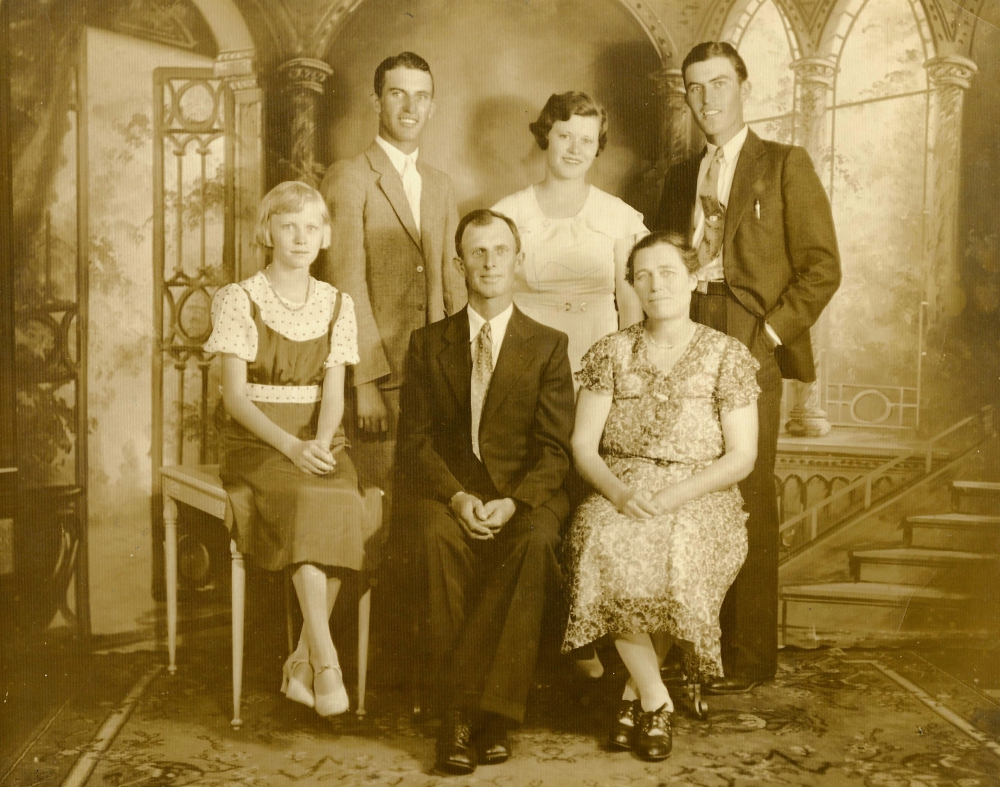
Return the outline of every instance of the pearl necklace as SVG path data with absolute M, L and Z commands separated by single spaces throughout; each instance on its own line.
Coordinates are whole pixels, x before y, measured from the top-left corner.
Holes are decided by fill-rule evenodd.
M 294 306 L 290 305 L 275 289 L 270 277 L 267 272 L 267 268 L 265 268 L 263 273 L 271 291 L 285 309 L 291 312 L 297 312 L 304 308 L 309 301 L 312 290 L 312 277 L 308 277 L 307 290 L 305 300 Z
M 660 349 L 667 350 L 674 350 L 679 346 L 687 343 L 693 335 L 693 329 L 691 332 L 683 341 L 678 341 L 673 344 L 657 341 L 648 328 L 644 328 L 644 333 L 646 338 L 651 344 Z

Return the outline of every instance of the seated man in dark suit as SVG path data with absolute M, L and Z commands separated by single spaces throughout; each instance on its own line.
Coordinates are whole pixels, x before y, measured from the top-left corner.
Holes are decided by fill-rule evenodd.
M 428 585 L 428 631 L 444 716 L 437 748 L 437 770 L 454 774 L 471 773 L 477 765 L 504 762 L 510 755 L 507 728 L 522 721 L 536 658 L 546 593 L 558 586 L 557 546 L 569 506 L 562 485 L 570 465 L 570 439 L 574 410 L 574 395 L 565 334 L 532 321 L 512 305 L 514 278 L 523 256 L 517 229 L 510 219 L 492 211 L 477 210 L 462 218 L 456 233 L 457 265 L 467 281 L 468 307 L 454 315 L 412 332 L 401 397 L 398 464 L 407 475 L 407 498 L 399 500 L 400 515 L 419 531 L 425 551 Z

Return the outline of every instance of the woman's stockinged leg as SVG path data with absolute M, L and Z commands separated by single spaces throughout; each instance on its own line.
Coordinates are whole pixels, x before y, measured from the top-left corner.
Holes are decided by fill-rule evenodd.
M 674 640 L 672 636 L 665 632 L 659 632 L 649 635 L 657 655 L 658 663 L 661 668 L 666 658 L 674 644 Z M 634 680 L 631 675 L 626 683 L 621 699 L 624 701 L 632 701 L 639 698 L 639 693 Z
M 329 629 L 328 590 L 328 578 L 323 570 L 312 564 L 303 564 L 296 569 L 292 577 L 303 618 L 303 626 L 302 635 L 308 647 L 311 661 L 315 668 L 336 663 L 336 652 Z
M 314 671 L 315 706 L 318 713 L 324 716 L 347 711 L 347 696 L 343 684 L 338 657 L 330 632 L 329 619 L 340 585 L 340 580 L 328 578 L 325 572 L 317 566 L 305 564 L 297 568 L 292 578 L 303 616 L 303 636 L 308 644 L 311 663 Z
M 326 581 L 326 617 L 328 622 L 333 610 L 339 591 L 341 584 L 340 578 L 334 577 L 328 577 Z M 302 660 L 310 661 L 310 646 L 307 634 L 307 628 L 304 623 L 300 633 L 295 650 L 295 654 Z M 304 605 L 300 597 L 299 600 L 300 608 L 303 612 L 303 619 L 305 619 Z M 296 589 L 298 596 L 298 589 Z
M 643 710 L 648 712 L 655 711 L 665 704 L 668 710 L 673 710 L 673 704 L 668 691 L 662 680 L 659 670 L 659 656 L 648 633 L 619 635 L 615 639 L 615 645 L 636 687 Z

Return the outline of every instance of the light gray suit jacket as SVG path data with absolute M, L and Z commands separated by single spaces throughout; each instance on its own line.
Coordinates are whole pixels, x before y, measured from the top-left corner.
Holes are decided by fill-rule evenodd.
M 384 151 L 375 141 L 365 152 L 330 165 L 320 188 L 332 216 L 332 243 L 317 275 L 353 297 L 357 319 L 360 362 L 354 369 L 354 385 L 377 381 L 382 388 L 397 388 L 401 384 L 406 352 L 412 330 L 459 311 L 466 302 L 466 287 L 454 263 L 454 235 L 459 217 L 450 177 L 418 160 L 417 167 L 422 179 L 421 208 L 421 230 L 418 234 L 400 176 Z

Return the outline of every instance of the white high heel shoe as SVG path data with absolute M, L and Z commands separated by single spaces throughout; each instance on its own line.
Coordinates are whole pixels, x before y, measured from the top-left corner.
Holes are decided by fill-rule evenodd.
M 301 659 L 294 652 L 286 661 L 282 669 L 283 677 L 281 691 L 289 699 L 311 708 L 315 707 L 315 698 L 311 686 L 313 682 L 313 672 L 312 667 L 308 659 Z M 308 676 L 304 681 L 300 676 L 304 674 L 303 666 L 308 672 Z M 295 675 L 298 670 L 299 676 Z
M 349 708 L 349 698 L 343 683 L 342 671 L 339 665 L 327 665 L 319 668 L 315 671 L 314 682 L 315 711 L 322 717 L 328 717 L 345 713 Z M 320 677 L 329 673 L 333 673 L 336 680 L 335 686 L 328 692 L 323 693 L 318 690 L 318 685 Z

